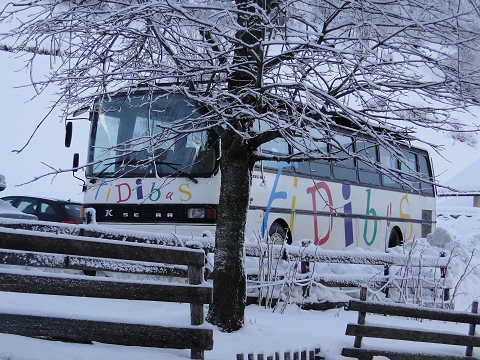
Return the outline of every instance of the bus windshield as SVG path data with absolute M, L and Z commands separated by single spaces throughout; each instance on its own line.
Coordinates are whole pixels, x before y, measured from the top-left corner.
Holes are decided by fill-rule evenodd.
M 89 151 L 89 161 L 91 165 L 87 169 L 87 176 L 93 177 L 116 176 L 172 176 L 184 174 L 194 177 L 204 177 L 209 176 L 215 171 L 217 158 L 215 149 L 209 146 L 209 132 L 205 130 L 192 132 L 195 125 L 193 121 L 199 116 L 192 104 L 182 94 L 150 93 L 140 93 L 113 97 L 97 103 L 93 118 Z

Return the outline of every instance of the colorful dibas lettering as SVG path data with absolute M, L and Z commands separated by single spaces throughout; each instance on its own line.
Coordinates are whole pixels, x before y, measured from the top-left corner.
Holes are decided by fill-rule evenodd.
M 409 204 L 408 194 L 406 194 L 401 198 L 400 205 L 400 218 L 406 219 L 410 219 L 413 217 L 407 213 L 403 211 L 403 203 L 406 202 L 408 206 Z M 408 235 L 409 236 L 404 236 L 404 240 L 406 241 L 411 239 L 413 236 L 413 223 L 411 222 L 409 222 L 410 231 Z
M 352 208 L 352 204 L 350 201 L 344 205 L 344 226 L 345 248 L 354 243 L 353 236 L 353 223 L 351 215 L 353 211 Z M 349 200 L 351 193 L 351 187 L 349 182 L 344 182 L 342 185 L 342 195 L 345 200 Z
M 162 192 L 161 188 L 156 186 L 156 182 L 152 182 L 150 189 L 147 195 L 144 195 L 143 179 L 136 179 L 135 182 L 136 186 L 132 187 L 130 184 L 125 182 L 116 184 L 107 182 L 104 177 L 99 185 L 95 194 L 94 200 L 98 200 L 101 196 L 105 195 L 105 201 L 109 201 L 113 184 L 117 190 L 114 194 L 116 193 L 116 197 L 115 202 L 120 203 L 127 202 L 132 199 L 132 195 L 137 200 L 143 200 L 146 198 L 153 202 L 158 202 L 162 196 Z M 174 201 L 187 202 L 191 200 L 193 196 L 192 192 L 189 189 L 189 183 L 183 183 L 178 186 L 178 196 L 175 191 L 167 191 L 164 197 L 165 201 Z M 105 187 L 107 187 L 106 193 L 101 190 Z
M 278 183 L 283 170 L 283 168 L 293 166 L 296 168 L 299 165 L 296 163 L 278 162 L 278 168 L 277 172 L 267 205 L 264 217 L 260 231 L 261 236 L 264 237 L 266 233 L 268 220 L 272 205 L 273 201 L 277 199 L 287 199 L 287 192 L 283 191 L 277 191 Z
M 161 193 L 160 188 L 156 188 L 155 185 L 157 183 L 153 182 L 152 183 L 152 184 L 149 195 L 149 199 L 154 202 L 159 200 L 161 195 Z
M 116 185 L 118 193 L 118 198 L 117 203 L 124 202 L 128 201 L 130 199 L 132 190 L 131 189 L 130 185 L 127 183 L 121 183 Z M 123 188 L 124 190 L 121 189 Z
M 320 182 L 311 187 L 307 188 L 306 192 L 311 195 L 312 199 L 313 218 L 314 236 L 314 244 L 319 246 L 325 244 L 328 240 L 333 227 L 333 216 L 334 212 L 333 201 L 332 195 L 327 183 L 324 182 Z M 326 193 L 328 200 L 327 206 L 329 207 L 330 211 L 330 218 L 329 227 L 327 232 L 323 238 L 319 239 L 317 212 L 316 194 L 323 189 Z
M 137 186 L 136 188 L 137 200 L 142 200 L 143 198 L 142 180 L 143 179 L 136 179 L 136 182 L 135 182 Z
M 377 219 L 373 219 L 373 224 L 374 228 L 373 233 L 371 239 L 367 239 L 368 223 L 369 221 L 368 216 L 371 216 L 376 217 L 376 211 L 374 208 L 370 208 L 371 189 L 367 189 L 366 192 L 367 192 L 366 213 L 367 218 L 365 220 L 364 225 L 364 229 L 363 238 L 368 247 L 369 246 L 372 245 L 375 240 L 376 235 L 377 231 Z

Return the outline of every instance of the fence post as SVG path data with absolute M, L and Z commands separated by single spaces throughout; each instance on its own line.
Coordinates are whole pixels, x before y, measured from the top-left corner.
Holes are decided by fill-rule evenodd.
M 385 285 L 384 291 L 383 291 L 387 299 L 389 296 L 389 290 L 388 283 L 389 285 L 388 279 Z M 389 273 L 389 268 L 391 268 L 387 265 L 384 265 L 384 276 L 387 277 L 388 277 L 390 272 Z
M 478 311 L 478 301 L 473 301 L 472 303 L 472 307 L 471 312 L 476 314 Z M 475 335 L 475 331 L 476 325 L 474 324 L 469 324 L 469 335 L 473 336 Z M 473 352 L 473 346 L 467 346 L 466 352 L 466 356 L 472 356 Z
M 191 303 L 190 305 L 191 325 L 199 325 L 203 324 L 204 320 L 204 309 L 203 304 Z M 188 265 L 188 279 L 190 285 L 198 285 L 202 283 L 203 279 L 203 267 L 196 266 L 192 265 Z M 191 349 L 191 359 L 197 359 L 204 360 L 204 351 L 196 349 Z
M 365 323 L 366 312 L 359 312 L 358 315 L 358 319 L 357 323 L 360 325 L 364 325 Z M 367 297 L 367 287 L 363 286 L 360 290 L 360 300 L 362 301 L 366 301 Z M 362 338 L 361 336 L 355 336 L 354 345 L 355 348 L 361 348 Z
M 95 209 L 91 208 L 87 208 L 85 211 L 85 223 L 88 225 L 94 225 L 96 222 L 96 213 Z
M 307 352 L 306 350 L 302 350 L 301 353 L 301 360 L 307 360 Z
M 301 261 L 301 274 L 305 274 L 309 273 L 310 269 L 310 263 L 307 261 Z M 308 285 L 304 285 L 303 288 L 303 298 L 309 297 L 310 293 L 310 286 Z M 312 242 L 309 240 L 306 240 L 302 241 L 301 245 L 306 248 Z
M 444 286 L 443 295 L 443 301 L 445 301 L 449 300 L 450 296 L 450 289 L 445 287 Z M 446 279 L 447 267 L 440 267 L 441 274 L 441 278 L 443 279 Z M 442 258 L 446 257 L 445 253 L 443 252 L 441 252 L 440 257 Z M 445 284 L 445 280 L 444 280 L 444 284 Z

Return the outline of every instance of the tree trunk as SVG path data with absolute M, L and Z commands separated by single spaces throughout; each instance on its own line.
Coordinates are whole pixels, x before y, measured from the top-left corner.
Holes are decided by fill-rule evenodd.
M 249 202 L 249 196 L 253 163 L 250 159 L 252 155 L 245 142 L 240 138 L 230 141 L 223 135 L 222 140 L 222 153 L 220 162 L 221 176 L 221 188 L 219 204 L 217 215 L 217 227 L 215 239 L 215 260 L 213 276 L 214 287 L 213 292 L 213 302 L 210 306 L 207 321 L 218 326 L 221 331 L 232 332 L 242 328 L 244 321 L 244 311 L 246 303 L 246 279 L 244 265 L 244 249 L 246 216 Z

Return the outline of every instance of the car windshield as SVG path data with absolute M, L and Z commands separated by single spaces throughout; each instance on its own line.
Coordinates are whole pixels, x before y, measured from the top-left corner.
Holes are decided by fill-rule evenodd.
M 208 131 L 193 132 L 189 130 L 194 126 L 192 120 L 199 116 L 192 104 L 186 100 L 184 95 L 159 93 L 155 94 L 146 93 L 144 94 L 113 97 L 109 101 L 99 102 L 93 118 L 89 162 L 94 164 L 87 169 L 87 175 L 100 177 L 122 175 L 126 173 L 132 176 L 174 175 L 184 173 L 193 176 L 209 176 L 215 169 L 216 160 L 215 151 L 209 147 Z

